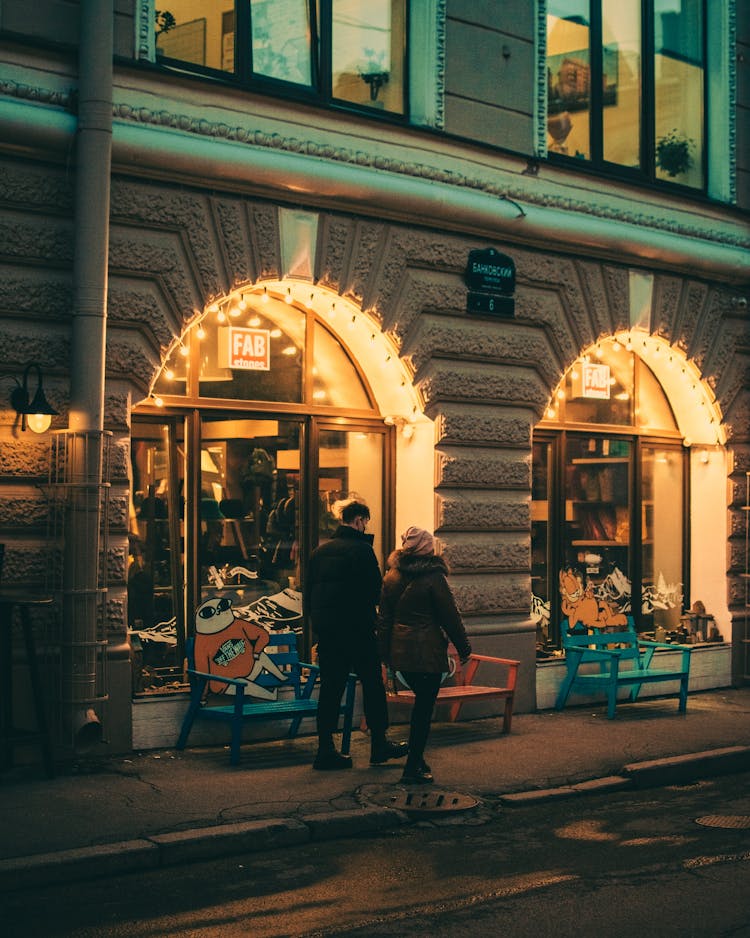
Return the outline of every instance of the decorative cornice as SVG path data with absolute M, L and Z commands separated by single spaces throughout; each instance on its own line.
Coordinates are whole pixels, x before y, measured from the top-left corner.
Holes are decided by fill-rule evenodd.
M 446 20 L 447 0 L 436 0 L 435 49 L 436 60 L 435 67 L 435 127 L 443 130 L 445 123 L 445 60 L 446 38 Z
M 0 79 L 0 95 L 70 109 L 73 97 L 71 90 L 59 91 L 40 87 L 36 87 L 6 79 Z
M 547 0 L 538 0 L 537 4 L 536 57 L 537 85 L 535 122 L 536 134 L 536 142 L 535 153 L 540 158 L 545 158 L 547 154 L 547 131 L 546 124 L 548 89 L 546 56 L 547 58 L 547 27 L 546 23 L 547 11 Z
M 538 178 L 527 184 L 516 182 L 510 185 L 423 163 L 399 159 L 325 142 L 319 142 L 210 120 L 200 117 L 115 102 L 112 113 L 115 121 L 128 122 L 179 131 L 184 133 L 310 157 L 314 159 L 339 162 L 474 191 L 511 202 L 547 208 L 599 218 L 736 247 L 750 246 L 750 237 L 741 235 L 739 225 L 732 231 L 719 231 L 708 223 L 702 226 L 644 211 L 633 211 L 604 201 L 605 197 L 588 200 L 542 190 Z M 4 95 L 69 108 L 72 97 L 70 93 L 37 88 L 11 81 L 1 81 L 0 95 Z

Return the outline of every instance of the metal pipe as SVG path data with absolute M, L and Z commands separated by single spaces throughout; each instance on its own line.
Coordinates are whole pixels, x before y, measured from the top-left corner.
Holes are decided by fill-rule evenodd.
M 102 625 L 105 591 L 102 586 L 106 566 L 103 507 L 106 503 L 103 442 L 110 188 L 112 139 L 113 35 L 113 0 L 82 0 L 80 7 L 79 70 L 73 279 L 74 295 L 70 381 L 70 412 L 65 473 L 68 485 L 64 547 L 62 644 L 63 648 L 63 704 L 69 721 L 74 745 L 87 747 L 101 739 L 101 723 L 91 704 L 102 698 L 101 661 L 105 644 Z

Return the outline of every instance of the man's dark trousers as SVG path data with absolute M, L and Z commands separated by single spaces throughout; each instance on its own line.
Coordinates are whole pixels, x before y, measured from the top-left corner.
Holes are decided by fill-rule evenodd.
M 364 714 L 373 740 L 382 740 L 388 727 L 388 712 L 382 678 L 382 670 L 374 635 L 357 640 L 356 648 L 349 643 L 327 639 L 320 639 L 318 645 L 318 664 L 320 668 L 320 686 L 317 719 L 318 736 L 321 746 L 328 747 L 338 726 L 339 710 L 349 673 L 356 673 L 362 685 Z

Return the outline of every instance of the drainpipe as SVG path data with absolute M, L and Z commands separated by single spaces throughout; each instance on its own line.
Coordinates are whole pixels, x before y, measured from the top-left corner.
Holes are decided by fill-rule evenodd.
M 69 428 L 60 435 L 64 442 L 63 462 L 67 492 L 64 539 L 62 651 L 62 686 L 63 718 L 69 722 L 74 748 L 85 749 L 102 740 L 101 722 L 93 706 L 104 698 L 102 674 L 106 643 L 104 617 L 106 572 L 105 491 L 108 487 L 107 446 L 103 428 L 108 266 L 108 250 L 112 137 L 113 41 L 113 0 L 80 0 L 80 16 L 73 277 L 74 295 L 71 348 Z

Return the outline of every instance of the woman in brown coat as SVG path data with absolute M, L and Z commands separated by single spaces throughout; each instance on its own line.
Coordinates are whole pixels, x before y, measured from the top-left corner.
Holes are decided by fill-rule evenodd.
M 434 538 L 427 530 L 412 526 L 402 536 L 402 549 L 393 552 L 388 560 L 389 568 L 384 578 L 379 610 L 378 637 L 383 660 L 395 671 L 399 671 L 415 695 L 415 705 L 412 709 L 408 757 L 401 782 L 408 784 L 428 784 L 434 780 L 423 756 L 430 729 L 434 707 L 443 674 L 448 668 L 447 651 L 449 640 L 453 643 L 463 663 L 471 653 L 471 647 L 447 580 L 448 568 L 443 558 L 434 554 Z

